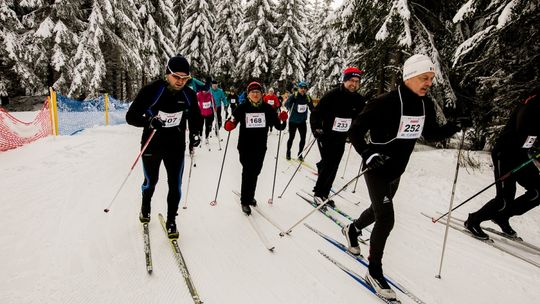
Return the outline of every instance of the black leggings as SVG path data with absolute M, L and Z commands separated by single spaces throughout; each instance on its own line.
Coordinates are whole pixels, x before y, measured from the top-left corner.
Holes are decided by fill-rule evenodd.
M 241 196 L 241 203 L 247 205 L 253 201 L 256 189 L 257 181 L 262 168 L 266 152 L 266 149 L 261 151 L 245 150 L 239 150 L 240 161 L 242 165 L 242 173 Z
M 202 118 L 204 118 L 205 134 L 205 138 L 209 138 L 208 137 L 212 129 L 212 124 L 214 120 L 214 116 L 212 115 L 208 116 Z
M 480 222 L 493 219 L 500 220 L 508 220 L 511 216 L 521 215 L 532 209 L 540 204 L 540 176 L 537 168 L 531 163 L 530 163 L 505 179 L 496 183 L 496 197 L 491 200 L 480 209 L 473 214 Z M 519 157 L 501 157 L 500 153 L 493 152 L 492 157 L 494 168 L 494 176 L 496 181 L 505 174 L 518 167 L 522 163 L 519 161 L 514 161 Z M 522 195 L 515 199 L 516 189 L 516 184 L 520 184 L 527 191 Z
M 370 237 L 369 257 L 370 265 L 370 270 L 373 269 L 380 271 L 382 266 L 382 259 L 386 241 L 394 225 L 394 221 L 393 198 L 398 188 L 400 179 L 391 180 L 379 174 L 371 174 L 367 172 L 364 174 L 371 201 L 371 206 L 364 211 L 354 223 L 355 227 L 360 230 L 375 222 Z
M 167 200 L 167 221 L 174 221 L 178 208 L 181 196 L 181 186 L 184 162 L 184 152 L 182 148 L 182 151 L 172 151 L 143 154 L 142 159 L 144 178 L 144 182 L 141 188 L 142 192 L 142 208 L 145 210 L 150 211 L 151 200 L 158 180 L 161 161 L 163 161 L 167 174 L 168 191 Z
M 289 138 L 287 142 L 287 152 L 291 153 L 290 152 L 295 136 L 297 128 L 300 134 L 300 139 L 298 155 L 300 155 L 304 148 L 306 139 L 306 133 L 307 129 L 306 122 L 301 123 L 297 124 L 298 123 L 289 122 Z
M 334 142 L 317 140 L 317 142 L 321 156 L 321 160 L 317 164 L 318 172 L 318 176 L 314 190 L 314 195 L 321 197 L 328 197 L 333 183 L 335 179 L 342 157 L 344 153 L 345 141 L 341 142 Z

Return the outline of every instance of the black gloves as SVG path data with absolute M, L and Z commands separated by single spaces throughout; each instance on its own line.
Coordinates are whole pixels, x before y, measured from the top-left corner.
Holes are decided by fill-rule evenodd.
M 149 123 L 149 128 L 152 128 L 158 130 L 164 127 L 164 122 L 157 116 L 153 116 L 155 117 L 150 118 Z
M 192 136 L 191 135 L 190 141 L 189 148 L 191 151 L 194 147 L 198 147 L 200 145 L 201 141 L 200 136 L 196 135 Z
M 313 132 L 313 136 L 317 139 L 319 139 L 323 137 L 324 133 L 323 129 L 314 129 Z
M 367 150 L 363 152 L 362 151 L 362 155 L 364 162 L 365 167 L 369 170 L 373 170 L 374 169 L 379 168 L 385 164 L 385 163 L 389 158 L 388 156 L 370 151 L 371 150 Z

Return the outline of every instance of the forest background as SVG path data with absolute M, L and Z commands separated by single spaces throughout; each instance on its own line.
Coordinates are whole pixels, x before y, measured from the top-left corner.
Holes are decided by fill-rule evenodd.
M 539 84 L 540 50 L 538 42 L 540 27 L 539 1 L 511 0 L 449 0 L 445 1 L 375 0 L 343 0 L 339 6 L 329 0 L 225 0 L 0 0 L 0 95 L 4 104 L 15 97 L 47 95 L 49 86 L 68 97 L 82 100 L 95 97 L 106 92 L 118 99 L 132 100 L 142 86 L 162 75 L 168 58 L 176 54 L 186 56 L 191 63 L 193 75 L 201 79 L 212 78 L 218 80 L 225 91 L 234 86 L 241 90 L 249 80 L 257 80 L 280 91 L 290 88 L 290 84 L 303 79 L 311 85 L 310 95 L 319 97 L 339 82 L 344 67 L 354 65 L 365 71 L 361 92 L 369 98 L 392 89 L 399 84 L 402 62 L 413 53 L 427 54 L 436 63 L 437 75 L 431 96 L 440 108 L 441 119 L 467 115 L 475 124 L 468 135 L 471 149 L 485 149 L 504 124 L 515 104 Z

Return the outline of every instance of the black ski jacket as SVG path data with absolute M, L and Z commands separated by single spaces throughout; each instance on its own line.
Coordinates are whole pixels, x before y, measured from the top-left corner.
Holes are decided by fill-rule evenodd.
M 278 130 L 283 130 L 286 126 L 285 122 L 281 123 L 278 118 L 277 113 L 272 106 L 262 101 L 262 99 L 258 106 L 254 106 L 248 99 L 245 103 L 241 104 L 233 111 L 232 115 L 236 121 L 240 124 L 239 136 L 237 148 L 242 151 L 248 150 L 259 151 L 265 151 L 267 146 L 267 138 L 270 125 L 273 126 Z M 265 122 L 263 127 L 259 127 L 247 128 L 248 124 L 256 123 L 256 121 L 248 121 L 251 113 L 263 113 L 265 118 Z
M 380 173 L 388 177 L 392 180 L 399 177 L 405 170 L 417 139 L 396 139 L 402 116 L 425 116 L 424 126 L 421 134 L 427 141 L 435 141 L 449 137 L 459 130 L 452 122 L 442 126 L 438 126 L 434 105 L 431 99 L 418 96 L 401 83 L 397 89 L 379 96 L 367 103 L 363 110 L 354 121 L 349 134 L 352 144 L 365 161 L 372 153 L 378 153 L 390 157 L 383 166 L 377 169 Z M 370 138 L 369 143 L 364 139 L 368 133 Z M 403 104 L 400 100 L 399 92 L 401 92 Z
M 181 122 L 177 127 L 162 128 L 157 131 L 147 148 L 146 152 L 171 150 L 176 151 L 184 151 L 186 139 L 185 136 L 186 126 L 189 126 L 190 135 L 190 139 L 199 134 L 202 126 L 203 122 L 195 93 L 192 89 L 186 86 L 181 90 L 177 92 L 168 89 L 167 84 L 165 80 L 159 79 L 147 85 L 142 88 L 129 108 L 126 115 L 126 120 L 128 124 L 138 127 L 144 127 L 141 142 L 141 146 L 145 144 L 152 131 L 149 124 L 151 119 L 161 111 L 167 113 L 173 113 L 182 112 Z
M 522 163 L 528 159 L 527 151 L 534 146 L 538 147 L 540 140 L 540 96 L 533 96 L 521 101 L 511 115 L 506 125 L 497 139 L 492 152 L 498 154 L 499 158 L 508 160 L 513 159 L 515 163 Z
M 310 124 L 313 134 L 315 129 L 323 129 L 323 136 L 319 139 L 323 141 L 327 141 L 339 143 L 345 143 L 348 132 L 341 132 L 333 131 L 333 129 L 336 118 L 353 119 L 361 112 L 365 104 L 365 100 L 363 96 L 356 92 L 351 92 L 344 88 L 342 83 L 340 86 L 327 92 L 320 100 L 316 107 L 312 110 L 310 118 Z

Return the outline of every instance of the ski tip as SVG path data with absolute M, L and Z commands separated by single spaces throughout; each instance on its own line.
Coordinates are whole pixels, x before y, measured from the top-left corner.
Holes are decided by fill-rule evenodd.
M 104 212 L 107 213 L 110 211 L 107 207 L 105 210 L 104 208 Z

